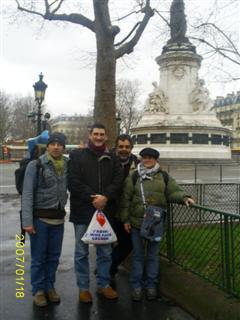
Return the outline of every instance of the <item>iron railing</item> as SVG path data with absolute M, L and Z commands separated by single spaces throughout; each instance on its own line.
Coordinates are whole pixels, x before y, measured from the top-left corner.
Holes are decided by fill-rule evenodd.
M 174 165 L 173 163 L 168 165 L 161 162 L 161 167 L 165 170 L 172 176 L 180 183 L 231 183 L 235 182 L 239 183 L 240 177 L 240 163 L 234 163 L 234 162 L 227 164 L 218 164 L 216 160 L 215 163 L 207 163 L 203 164 L 191 163 L 182 163 L 178 161 L 178 163 Z
M 240 184 L 236 183 L 226 183 L 222 184 L 216 183 L 211 183 L 207 184 L 181 184 L 182 189 L 188 194 L 192 196 L 197 204 L 209 207 L 218 210 L 224 211 L 235 214 L 240 214 Z
M 161 254 L 173 262 L 179 265 L 185 270 L 193 273 L 225 290 L 229 294 L 240 298 L 240 216 L 218 210 L 197 205 L 190 207 L 183 206 L 183 205 L 174 204 L 170 206 L 167 221 L 167 228 L 166 237 L 161 246 Z

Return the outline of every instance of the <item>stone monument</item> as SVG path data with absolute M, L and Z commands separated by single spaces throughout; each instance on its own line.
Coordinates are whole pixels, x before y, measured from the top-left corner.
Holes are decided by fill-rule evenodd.
M 199 78 L 198 73 L 201 65 L 202 57 L 196 53 L 196 49 L 186 36 L 187 25 L 184 10 L 184 4 L 183 0 L 173 0 L 170 12 L 170 21 L 171 37 L 163 48 L 162 54 L 155 60 L 160 67 L 160 83 L 153 82 L 153 90 L 148 96 L 145 106 L 143 115 L 137 126 L 131 130 L 135 143 L 134 152 L 138 153 L 143 147 L 150 146 L 157 149 L 161 152 L 161 158 L 216 159 L 231 159 L 231 152 L 229 144 L 231 133 L 230 129 L 222 126 L 212 109 L 213 103 L 209 96 L 209 92 L 205 85 L 205 81 Z

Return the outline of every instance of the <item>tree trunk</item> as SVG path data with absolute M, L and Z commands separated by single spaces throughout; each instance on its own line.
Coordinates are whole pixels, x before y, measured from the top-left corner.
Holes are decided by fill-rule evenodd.
M 109 148 L 113 146 L 117 135 L 116 116 L 115 94 L 116 88 L 115 80 L 116 74 L 116 61 L 114 49 L 114 35 L 112 31 L 108 10 L 107 1 L 101 1 L 95 0 L 94 10 L 95 8 L 95 30 L 96 34 L 97 56 L 96 70 L 95 87 L 94 116 L 95 122 L 99 122 L 105 125 L 108 137 L 108 142 Z
M 109 146 L 113 146 L 116 136 L 117 132 L 116 125 L 116 118 L 115 95 L 115 83 L 116 61 L 114 56 L 113 45 L 108 45 L 104 42 L 99 42 L 97 63 L 96 66 L 95 91 L 94 112 L 94 120 L 103 124 L 107 127 L 106 128 L 109 140 L 108 139 Z

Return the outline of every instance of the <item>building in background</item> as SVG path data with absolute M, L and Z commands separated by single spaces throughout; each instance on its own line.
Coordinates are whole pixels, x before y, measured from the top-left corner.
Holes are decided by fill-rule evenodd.
M 220 96 L 217 97 L 214 103 L 214 109 L 218 118 L 224 126 L 228 126 L 232 127 L 232 137 L 231 146 L 233 151 L 240 151 L 240 91 L 237 91 L 237 93 L 226 94 L 228 95 L 226 97 Z
M 57 131 L 62 133 L 66 135 L 67 139 L 67 144 L 70 145 L 83 145 L 87 142 L 88 136 L 88 129 L 91 125 L 93 121 L 92 117 L 88 116 L 79 116 L 75 115 L 73 116 L 65 115 L 61 115 L 56 117 L 51 120 L 51 131 L 53 132 Z

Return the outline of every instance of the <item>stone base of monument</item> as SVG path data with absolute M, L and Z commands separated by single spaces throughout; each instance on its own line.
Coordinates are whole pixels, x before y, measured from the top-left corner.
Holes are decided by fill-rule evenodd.
M 133 153 L 139 154 L 140 150 L 146 147 L 151 147 L 160 151 L 162 159 L 166 158 L 171 159 L 220 159 L 224 160 L 231 159 L 231 150 L 229 147 L 231 135 L 231 130 L 220 126 L 215 121 L 216 118 L 210 119 L 212 115 L 207 115 L 206 118 L 202 117 L 195 121 L 192 119 L 188 122 L 186 118 L 181 122 L 180 116 L 175 118 L 175 126 L 174 123 L 174 119 L 165 118 L 164 123 L 160 121 L 148 126 L 146 122 L 141 124 L 136 128 L 132 129 L 132 134 L 134 142 L 134 146 Z M 145 115 L 145 121 L 147 120 Z

